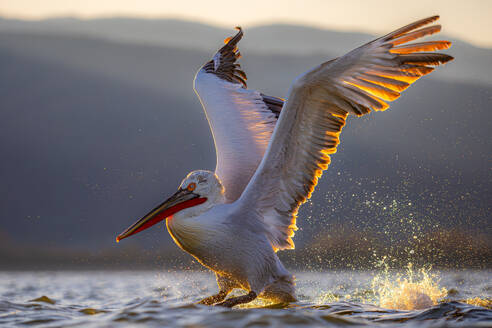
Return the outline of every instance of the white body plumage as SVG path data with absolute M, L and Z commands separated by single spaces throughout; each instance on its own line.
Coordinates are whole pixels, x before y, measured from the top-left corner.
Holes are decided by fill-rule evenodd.
M 265 229 L 253 211 L 249 213 L 241 213 L 237 203 L 226 203 L 221 184 L 218 178 L 213 172 L 200 170 L 191 173 L 182 181 L 182 186 L 186 186 L 191 183 L 197 183 L 197 189 L 203 186 L 210 198 L 203 204 L 183 210 L 168 218 L 166 222 L 168 230 L 178 246 L 195 257 L 200 263 L 215 272 L 221 289 L 227 289 L 240 288 L 248 291 L 252 290 L 260 294 L 268 287 L 269 298 L 278 302 L 285 302 L 295 300 L 292 275 L 286 270 L 273 249 L 265 233 Z

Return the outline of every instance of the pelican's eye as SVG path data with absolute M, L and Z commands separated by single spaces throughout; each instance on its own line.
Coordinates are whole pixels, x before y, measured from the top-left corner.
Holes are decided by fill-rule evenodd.
M 191 183 L 187 186 L 187 190 L 190 191 L 191 191 L 195 190 L 196 186 L 196 183 L 193 182 Z

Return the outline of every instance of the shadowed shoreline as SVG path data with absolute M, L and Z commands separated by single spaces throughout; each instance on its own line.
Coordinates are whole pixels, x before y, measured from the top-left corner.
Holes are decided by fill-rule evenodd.
M 472 235 L 457 229 L 428 233 L 419 239 L 408 243 L 401 242 L 390 246 L 368 233 L 344 231 L 340 228 L 337 233 L 328 236 L 321 234 L 314 238 L 313 243 L 293 250 L 279 252 L 279 256 L 286 266 L 294 270 L 366 270 L 377 269 L 382 259 L 387 259 L 388 266 L 395 269 L 405 268 L 410 262 L 416 267 L 431 266 L 436 269 L 492 269 L 492 245 L 485 232 Z M 134 244 L 112 249 L 94 252 L 55 249 L 3 246 L 0 250 L 0 270 L 68 270 L 75 269 L 98 270 L 146 270 L 150 269 L 191 270 L 204 271 L 203 267 L 198 262 L 175 246 L 160 248 L 145 249 Z

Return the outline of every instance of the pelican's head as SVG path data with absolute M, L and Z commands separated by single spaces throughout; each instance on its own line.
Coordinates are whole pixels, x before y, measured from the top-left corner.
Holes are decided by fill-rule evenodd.
M 202 170 L 197 170 L 191 172 L 184 178 L 179 187 L 177 192 L 142 218 L 128 228 L 116 238 L 117 242 L 125 238 L 144 230 L 169 217 L 176 214 L 182 217 L 192 217 L 197 216 L 211 208 L 213 205 L 224 202 L 224 189 L 216 174 L 210 171 Z

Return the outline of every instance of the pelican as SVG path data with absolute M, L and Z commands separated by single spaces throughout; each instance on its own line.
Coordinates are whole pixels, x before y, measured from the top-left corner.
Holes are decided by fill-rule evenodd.
M 438 20 L 439 16 L 433 16 L 412 23 L 359 47 L 340 57 L 323 63 L 297 77 L 292 83 L 285 100 L 247 89 L 246 76 L 237 61 L 240 57 L 237 45 L 243 36 L 242 28 L 236 26 L 237 34 L 224 40 L 225 44 L 197 73 L 194 80 L 194 89 L 203 107 L 213 135 L 217 157 L 216 172 L 201 170 L 190 172 L 182 181 L 177 192 L 116 237 L 119 241 L 165 220 L 168 231 L 177 245 L 215 273 L 219 289 L 217 294 L 203 299 L 198 303 L 229 307 L 250 302 L 258 297 L 279 303 L 296 301 L 294 278 L 279 260 L 276 251 L 294 248 L 293 239 L 298 209 L 310 196 L 323 172 L 327 168 L 339 142 L 339 137 L 348 115 L 362 116 L 373 111 L 384 111 L 412 82 L 433 71 L 434 67 L 452 60 L 451 56 L 433 51 L 450 48 L 452 42 L 446 41 L 409 42 L 440 31 L 441 25 L 428 25 Z M 227 298 L 228 294 L 235 288 L 245 290 L 245 295 Z

